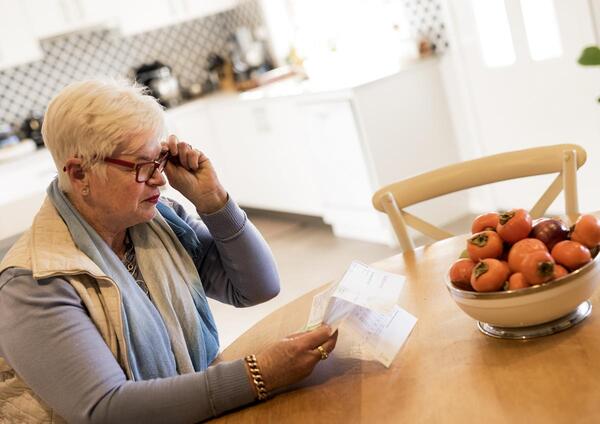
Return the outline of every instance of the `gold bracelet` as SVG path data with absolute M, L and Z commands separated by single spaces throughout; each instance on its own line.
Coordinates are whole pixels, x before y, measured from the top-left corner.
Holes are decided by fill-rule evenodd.
M 258 394 L 257 398 L 260 402 L 268 399 L 269 395 L 267 390 L 261 373 L 256 360 L 256 356 L 253 354 L 245 357 L 245 360 L 248 365 L 253 382 L 257 390 Z

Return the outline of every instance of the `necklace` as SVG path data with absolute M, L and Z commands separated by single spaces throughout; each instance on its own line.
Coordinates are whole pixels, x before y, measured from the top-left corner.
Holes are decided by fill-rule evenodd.
M 137 263 L 134 246 L 130 238 L 128 233 L 126 233 L 125 244 L 126 249 L 124 257 L 122 262 L 125 266 L 127 270 L 132 276 L 137 284 L 147 296 L 150 296 L 148 288 L 139 270 Z

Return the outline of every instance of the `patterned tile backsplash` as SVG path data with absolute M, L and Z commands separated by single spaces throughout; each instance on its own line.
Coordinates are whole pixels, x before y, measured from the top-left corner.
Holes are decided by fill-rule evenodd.
M 209 53 L 225 54 L 227 36 L 238 27 L 243 25 L 253 28 L 263 24 L 264 20 L 258 0 L 246 0 L 233 10 L 149 32 L 123 38 L 116 30 L 98 30 L 76 33 L 42 41 L 41 45 L 44 55 L 42 60 L 10 69 L 0 70 L 0 123 L 9 123 L 17 125 L 32 112 L 42 112 L 53 95 L 67 84 L 75 80 L 97 76 L 126 76 L 132 68 L 148 62 L 158 60 L 171 66 L 174 74 L 184 89 L 197 82 L 202 82 L 207 78 L 206 61 Z M 404 2 L 411 27 L 416 38 L 426 37 L 435 45 L 437 53 L 448 47 L 440 0 L 394 0 Z
M 404 0 L 406 14 L 414 36 L 418 39 L 425 38 L 431 43 L 435 52 L 440 53 L 444 51 L 449 47 L 441 0 Z
M 124 38 L 115 30 L 98 30 L 81 32 L 42 41 L 43 60 L 0 71 L 0 121 L 17 125 L 33 111 L 42 112 L 50 99 L 63 87 L 74 80 L 98 76 L 126 76 L 132 68 L 147 62 L 158 60 L 171 66 L 182 87 L 186 88 L 197 82 L 202 82 L 207 78 L 206 59 L 210 53 L 225 54 L 226 39 L 233 30 L 243 25 L 253 28 L 263 23 L 262 12 L 256 0 L 251 0 L 242 3 L 235 9 L 199 19 Z

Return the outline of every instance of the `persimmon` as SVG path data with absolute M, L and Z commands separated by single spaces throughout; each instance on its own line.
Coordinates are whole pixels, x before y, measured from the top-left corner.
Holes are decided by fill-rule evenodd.
M 477 292 L 484 292 L 497 291 L 502 288 L 508 277 L 508 272 L 506 268 L 499 260 L 492 258 L 485 258 L 476 264 L 471 275 L 471 285 Z
M 524 209 L 513 209 L 513 210 L 500 214 L 499 218 L 499 222 L 496 228 L 497 232 L 504 241 L 513 244 L 522 239 L 527 238 L 532 228 L 532 219 L 528 212 Z
M 557 279 L 562 277 L 568 274 L 569 272 L 562 266 L 558 264 L 555 264 L 554 269 L 554 279 Z
M 457 287 L 463 290 L 473 290 L 470 283 L 472 271 L 475 265 L 475 262 L 468 258 L 464 258 L 458 260 L 454 262 L 449 271 L 449 277 L 452 283 Z
M 551 253 L 555 261 L 571 271 L 573 271 L 591 261 L 591 255 L 589 249 L 578 241 L 566 240 L 556 244 L 552 250 Z
M 502 257 L 498 258 L 503 266 L 504 266 L 506 270 L 509 275 L 511 274 L 511 271 L 507 261 L 503 259 L 501 258 Z
M 476 261 L 487 258 L 497 258 L 503 253 L 503 242 L 499 235 L 492 231 L 482 231 L 471 236 L 467 241 L 467 251 L 470 258 L 474 261 Z
M 471 229 L 471 233 L 474 234 L 482 231 L 487 230 L 495 231 L 498 224 L 499 218 L 499 214 L 495 212 L 491 212 L 489 213 L 485 213 L 478 216 L 473 220 Z
M 574 241 L 578 242 L 591 249 L 600 244 L 600 222 L 594 215 L 582 215 L 577 220 L 570 238 Z
M 508 290 L 516 290 L 529 287 L 531 286 L 526 280 L 522 273 L 518 272 L 511 274 L 508 281 Z
M 535 238 L 526 238 L 516 242 L 510 249 L 508 255 L 508 263 L 509 267 L 512 272 L 520 272 L 520 266 L 523 259 L 526 255 L 534 251 L 539 251 L 537 250 L 548 252 L 546 245 L 541 241 Z
M 546 251 L 538 250 L 528 253 L 523 259 L 520 265 L 520 270 L 527 282 L 532 285 L 542 284 L 553 279 L 554 277 L 554 271 L 555 261 L 551 254 Z

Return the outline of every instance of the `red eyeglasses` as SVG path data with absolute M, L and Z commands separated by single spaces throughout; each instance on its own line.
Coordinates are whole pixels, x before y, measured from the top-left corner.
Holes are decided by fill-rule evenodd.
M 144 162 L 133 163 L 133 162 L 112 158 L 105 158 L 104 161 L 108 163 L 126 167 L 136 171 L 136 181 L 139 183 L 144 183 L 153 177 L 156 171 L 162 173 L 170 156 L 169 150 L 167 150 L 161 154 L 157 160 Z

